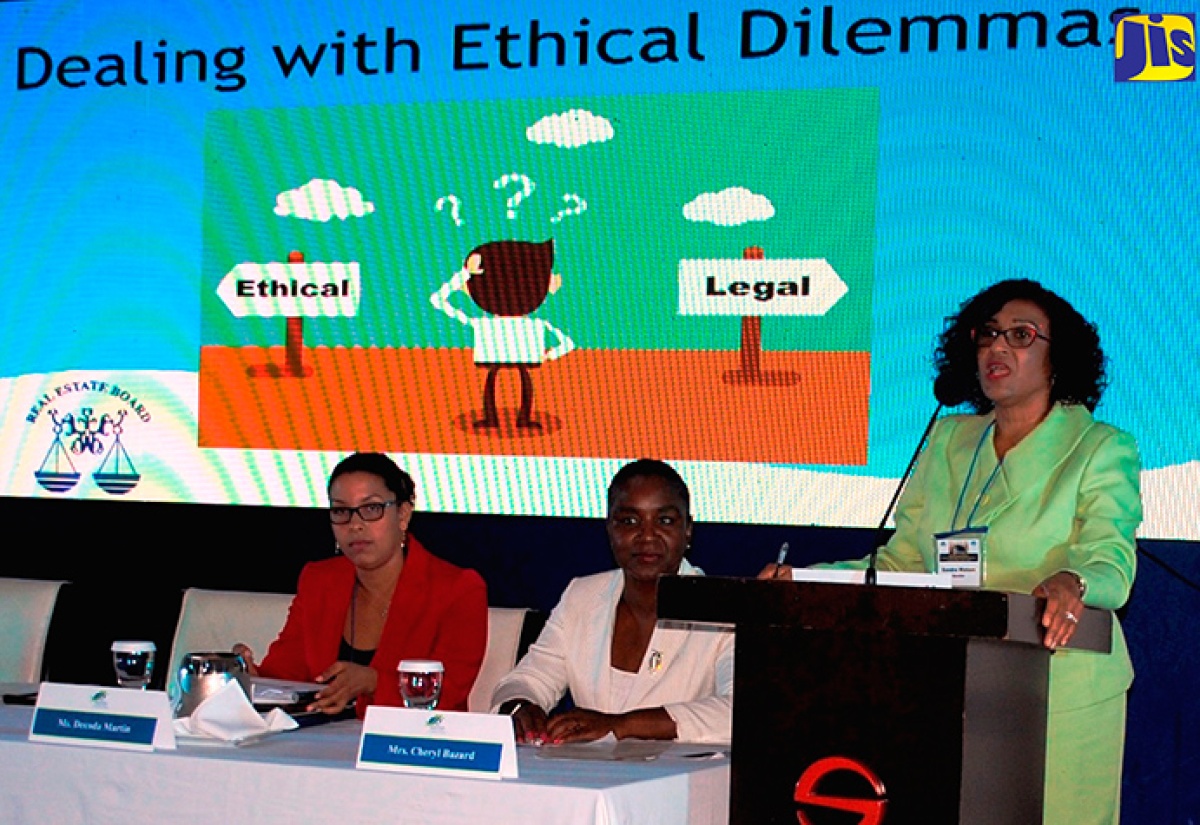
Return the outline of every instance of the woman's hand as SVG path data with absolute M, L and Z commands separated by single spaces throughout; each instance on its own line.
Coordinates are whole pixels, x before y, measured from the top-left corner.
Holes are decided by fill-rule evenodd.
M 1052 650 L 1067 644 L 1076 631 L 1084 610 L 1078 578 L 1070 572 L 1060 571 L 1045 580 L 1034 589 L 1033 595 L 1047 599 L 1046 607 L 1041 619 L 1041 624 L 1046 630 L 1043 641 L 1044 646 Z
M 607 714 L 589 710 L 575 709 L 558 715 L 551 719 L 547 725 L 548 742 L 555 744 L 574 742 L 588 742 L 600 739 L 611 732 L 619 738 L 617 728 L 622 714 Z
M 250 647 L 242 643 L 238 643 L 232 646 L 232 653 L 242 659 L 245 665 L 246 671 L 250 676 L 258 676 L 258 667 L 254 657 L 254 654 Z
M 784 564 L 768 563 L 760 572 L 756 578 L 762 580 L 771 580 L 775 579 L 791 581 L 793 568 L 792 565 Z
M 547 714 L 541 707 L 527 700 L 517 700 L 516 702 L 506 703 L 500 707 L 500 712 L 511 716 L 514 729 L 515 742 L 522 744 L 541 745 L 549 741 L 547 733 Z
M 553 717 L 547 725 L 548 741 L 553 744 L 596 741 L 611 733 L 619 740 L 629 738 L 657 740 L 673 740 L 677 738 L 677 725 L 663 707 L 641 709 L 620 713 L 610 714 L 584 709 L 575 709 Z
M 378 674 L 373 668 L 338 660 L 317 677 L 315 681 L 326 686 L 318 693 L 314 702 L 308 706 L 309 711 L 315 710 L 330 714 L 337 714 L 344 710 L 349 703 L 361 695 L 374 693 L 377 686 Z

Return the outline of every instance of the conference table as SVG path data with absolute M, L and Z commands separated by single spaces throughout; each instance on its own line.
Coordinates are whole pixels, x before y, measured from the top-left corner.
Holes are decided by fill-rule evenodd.
M 547 749 L 518 748 L 519 779 L 491 780 L 390 773 L 354 769 L 362 723 L 351 720 L 285 732 L 246 746 L 180 744 L 176 751 L 143 752 L 27 741 L 33 707 L 0 706 L 0 821 L 6 825 L 87 823 L 93 825 L 175 822 L 231 825 L 238 823 L 294 825 L 309 822 L 372 823 L 570 825 L 606 825 L 650 823 L 666 825 L 726 825 L 728 817 L 729 758 L 711 747 L 676 744 L 651 759 L 563 758 Z

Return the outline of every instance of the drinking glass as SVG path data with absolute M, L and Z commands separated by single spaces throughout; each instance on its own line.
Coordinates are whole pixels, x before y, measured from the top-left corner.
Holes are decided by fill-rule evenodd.
M 435 709 L 439 699 L 444 673 L 443 662 L 430 660 L 402 660 L 398 666 L 399 687 L 404 706 L 408 708 L 425 709 Z
M 152 679 L 156 647 L 152 641 L 115 641 L 112 646 L 113 663 L 117 684 L 123 688 L 145 689 Z

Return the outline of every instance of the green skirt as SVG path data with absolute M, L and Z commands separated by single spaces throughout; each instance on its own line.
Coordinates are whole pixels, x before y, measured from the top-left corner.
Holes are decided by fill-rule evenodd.
M 1126 709 L 1126 695 L 1121 694 L 1113 698 L 1087 707 L 1049 714 L 1044 812 L 1044 825 L 1115 825 L 1119 820 Z

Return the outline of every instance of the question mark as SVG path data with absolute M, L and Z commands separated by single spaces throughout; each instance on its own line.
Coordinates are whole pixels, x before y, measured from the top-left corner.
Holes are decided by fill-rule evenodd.
M 443 211 L 446 204 L 450 203 L 450 213 L 453 220 L 457 226 L 461 226 L 462 222 L 460 215 L 461 202 L 454 194 L 449 194 L 438 199 L 435 203 L 435 208 L 438 212 Z
M 522 201 L 533 193 L 535 185 L 531 179 L 521 173 L 508 173 L 503 175 L 492 183 L 495 189 L 502 189 L 515 181 L 521 183 L 521 190 L 515 192 L 506 200 L 507 210 L 507 218 L 511 220 L 516 218 L 516 209 Z
M 555 216 L 550 219 L 552 223 L 557 223 L 563 220 L 564 217 L 580 214 L 588 208 L 586 200 L 574 193 L 563 194 L 563 201 L 568 205 L 558 212 Z

